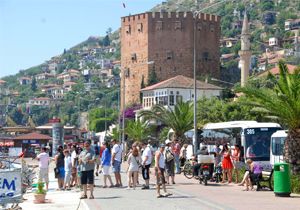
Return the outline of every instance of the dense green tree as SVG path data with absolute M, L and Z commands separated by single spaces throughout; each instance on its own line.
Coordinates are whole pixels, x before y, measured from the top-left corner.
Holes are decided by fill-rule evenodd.
M 274 88 L 257 88 L 249 85 L 244 88 L 239 89 L 246 94 L 249 98 L 253 100 L 253 106 L 259 107 L 261 112 L 267 113 L 271 117 L 275 117 L 284 125 L 289 129 L 287 138 L 285 142 L 284 157 L 286 161 L 292 165 L 292 170 L 294 174 L 300 174 L 300 166 L 299 162 L 300 158 L 300 92 L 300 69 L 297 69 L 293 74 L 289 73 L 286 64 L 281 61 L 279 64 L 280 74 L 279 78 Z
M 147 123 L 142 122 L 139 120 L 136 121 L 132 120 L 127 120 L 126 123 L 125 132 L 130 140 L 142 142 L 142 141 L 147 139 L 147 138 L 150 133 L 149 127 L 148 127 Z
M 31 90 L 35 92 L 37 89 L 37 83 L 35 77 L 33 77 L 31 85 Z
M 102 42 L 103 46 L 109 46 L 110 44 L 110 39 L 108 35 L 107 35 L 103 38 Z
M 158 80 L 154 67 L 150 72 L 150 74 L 148 78 L 148 84 L 147 85 L 149 86 L 157 83 L 158 81 Z
M 174 109 L 160 105 L 156 105 L 150 110 L 142 110 L 140 116 L 150 120 L 156 120 L 160 122 L 164 125 L 168 127 L 173 129 L 174 133 L 174 138 L 178 139 L 181 143 L 184 143 L 186 139 L 184 135 L 185 132 L 193 128 L 193 104 L 190 102 L 180 102 L 175 105 Z

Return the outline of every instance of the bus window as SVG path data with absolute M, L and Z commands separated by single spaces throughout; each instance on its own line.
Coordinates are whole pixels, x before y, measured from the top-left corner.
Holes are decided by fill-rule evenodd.
M 272 140 L 272 154 L 276 156 L 280 156 L 283 155 L 283 151 L 285 139 L 285 137 L 273 137 Z

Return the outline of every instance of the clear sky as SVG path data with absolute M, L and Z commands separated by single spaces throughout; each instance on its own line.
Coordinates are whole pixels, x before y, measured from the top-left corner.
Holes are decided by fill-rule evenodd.
M 114 31 L 120 27 L 120 17 L 130 14 L 141 13 L 149 10 L 163 0 L 0 0 L 0 77 L 17 73 L 21 69 L 25 69 L 40 64 L 54 56 L 63 52 L 64 48 L 67 49 L 85 40 L 90 36 L 100 36 L 105 35 L 105 32 L 110 26 Z M 124 2 L 125 8 L 123 6 Z

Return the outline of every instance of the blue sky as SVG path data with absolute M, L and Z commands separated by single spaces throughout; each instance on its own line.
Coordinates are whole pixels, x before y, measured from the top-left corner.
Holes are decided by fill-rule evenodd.
M 85 40 L 90 36 L 97 36 L 104 35 L 106 30 L 110 27 L 115 30 L 120 26 L 120 17 L 130 14 L 140 13 L 149 10 L 163 0 L 0 0 L 0 77 L 17 73 L 21 69 L 25 69 L 40 64 L 54 56 L 62 53 L 64 48 L 67 49 Z M 127 6 L 123 9 L 123 3 Z

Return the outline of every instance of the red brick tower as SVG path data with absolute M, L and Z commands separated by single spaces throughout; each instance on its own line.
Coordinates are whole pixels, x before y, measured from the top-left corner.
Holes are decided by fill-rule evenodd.
M 149 75 L 151 71 L 155 71 L 158 80 L 161 81 L 179 75 L 183 75 L 189 77 L 193 77 L 193 61 L 194 39 L 194 20 L 192 12 L 168 13 L 167 12 L 161 13 L 158 12 L 154 13 L 149 12 L 121 18 L 121 72 L 126 77 L 121 82 L 121 91 L 123 91 L 125 79 L 125 105 L 139 103 L 139 93 L 142 81 L 144 77 L 144 83 L 147 85 Z M 196 19 L 196 55 L 197 59 L 196 63 L 197 75 L 211 75 L 218 78 L 220 74 L 219 51 L 220 27 L 220 17 L 208 14 L 200 14 Z M 122 93 L 121 105 L 124 99 Z

